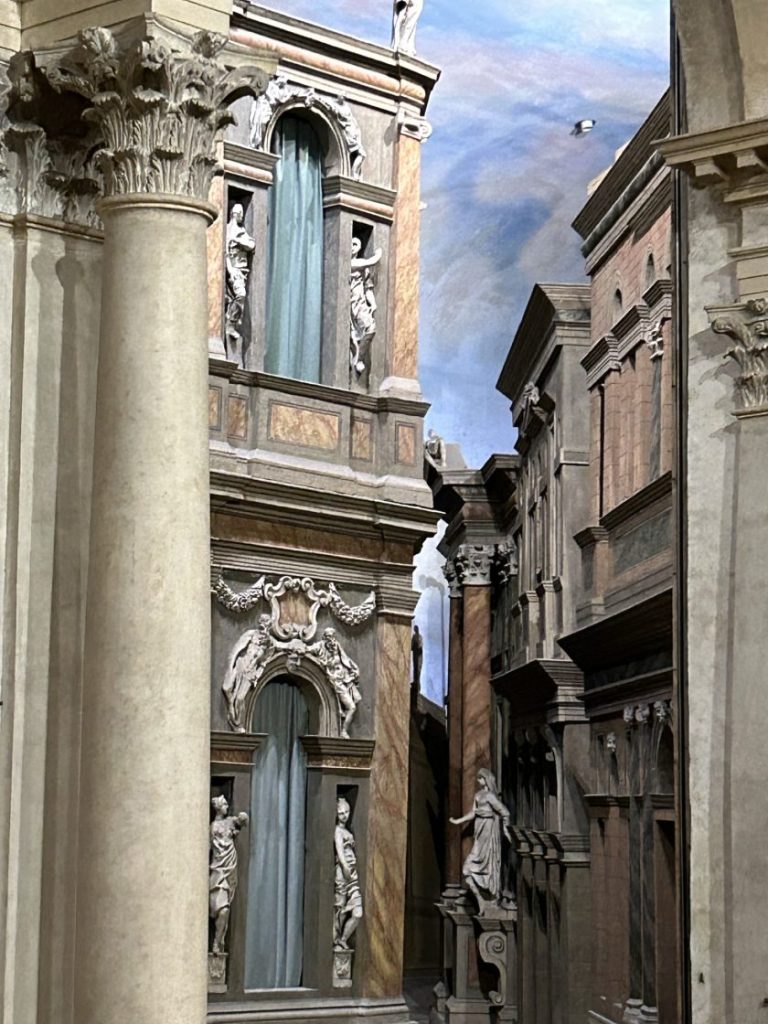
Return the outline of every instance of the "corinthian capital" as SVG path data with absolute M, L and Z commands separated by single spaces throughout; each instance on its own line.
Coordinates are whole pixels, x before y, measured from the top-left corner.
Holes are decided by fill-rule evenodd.
M 741 370 L 736 379 L 742 413 L 768 409 L 768 300 L 761 298 L 752 300 L 744 304 L 708 310 L 714 332 L 730 337 L 736 343 L 724 353 L 724 357 L 733 359 Z
M 455 558 L 456 569 L 460 581 L 463 586 L 489 586 L 491 581 L 491 571 L 495 550 L 495 545 L 474 545 L 466 544 L 459 548 Z
M 43 62 L 42 70 L 51 86 L 59 93 L 73 93 L 87 101 L 81 118 L 92 125 L 99 139 L 96 160 L 103 177 L 103 193 L 108 196 L 136 193 L 163 193 L 206 200 L 216 165 L 214 145 L 218 131 L 235 120 L 228 105 L 244 94 L 254 94 L 266 84 L 267 74 L 257 66 L 230 67 L 219 58 L 226 38 L 202 31 L 189 40 L 161 32 L 153 23 L 149 28 L 149 38 L 123 43 L 106 28 L 90 28 L 80 32 L 78 44 L 70 54 Z

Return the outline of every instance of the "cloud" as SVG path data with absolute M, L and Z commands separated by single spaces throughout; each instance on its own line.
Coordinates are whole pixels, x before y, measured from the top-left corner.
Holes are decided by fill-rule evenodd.
M 667 86 L 669 0 L 527 0 L 523 3 L 497 0 L 459 4 L 454 0 L 427 0 L 418 35 L 419 52 L 444 69 L 428 111 L 435 130 L 424 150 L 423 175 L 424 214 L 422 256 L 421 382 L 426 396 L 434 405 L 428 420 L 446 439 L 461 441 L 468 464 L 480 465 L 491 452 L 510 450 L 514 441 L 507 400 L 494 391 L 498 374 L 533 285 L 538 280 L 582 280 L 584 272 L 578 238 L 569 226 L 586 199 L 586 184 L 613 161 L 614 151 L 633 134 Z M 278 0 L 274 7 L 386 45 L 389 39 L 391 7 L 383 0 L 326 0 L 319 16 L 316 0 Z M 590 136 L 576 140 L 568 134 L 572 123 L 583 116 L 597 119 L 597 128 Z

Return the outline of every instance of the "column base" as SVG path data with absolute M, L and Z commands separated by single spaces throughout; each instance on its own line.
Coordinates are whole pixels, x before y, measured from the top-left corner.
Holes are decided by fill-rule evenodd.
M 641 1019 L 641 1012 L 643 1004 L 641 999 L 628 999 L 625 1004 L 623 1018 L 624 1024 L 637 1024 Z
M 640 1008 L 639 1021 L 643 1024 L 658 1024 L 659 1020 L 659 1016 L 657 1007 L 651 1007 L 644 1005 Z
M 491 1019 L 489 1005 L 486 1000 L 470 999 L 461 999 L 454 997 L 450 997 L 447 1002 L 445 1019 L 448 1024 L 489 1024 Z

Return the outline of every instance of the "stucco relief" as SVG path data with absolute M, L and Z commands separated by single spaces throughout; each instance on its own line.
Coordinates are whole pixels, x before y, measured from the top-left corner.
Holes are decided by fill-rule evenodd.
M 249 611 L 263 601 L 271 603 L 271 614 L 262 614 L 255 629 L 246 630 L 233 646 L 222 685 L 229 727 L 236 732 L 246 732 L 253 699 L 270 666 L 281 658 L 289 671 L 299 672 L 305 659 L 319 669 L 336 704 L 339 736 L 344 739 L 350 738 L 350 729 L 361 699 L 359 666 L 346 653 L 333 628 L 327 627 L 319 640 L 315 640 L 319 608 L 328 608 L 340 622 L 350 626 L 362 625 L 375 611 L 375 595 L 373 591 L 361 605 L 352 606 L 344 602 L 333 583 L 325 590 L 318 590 L 311 579 L 286 576 L 272 584 L 263 576 L 243 593 L 237 594 L 220 579 L 212 589 L 220 603 L 229 610 L 240 613 Z

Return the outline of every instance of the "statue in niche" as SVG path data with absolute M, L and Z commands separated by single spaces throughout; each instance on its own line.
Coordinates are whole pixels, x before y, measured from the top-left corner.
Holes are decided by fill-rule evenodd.
M 501 895 L 501 832 L 511 842 L 509 829 L 510 813 L 499 797 L 495 776 L 489 769 L 482 768 L 478 773 L 477 778 L 479 789 L 474 798 L 473 809 L 461 818 L 450 818 L 451 823 L 458 825 L 474 821 L 474 840 L 472 848 L 463 865 L 462 874 L 468 887 L 476 899 L 481 917 L 492 909 L 498 907 Z
M 313 100 L 335 118 L 341 130 L 351 158 L 351 172 L 354 179 L 358 180 L 362 179 L 362 170 L 367 154 L 363 144 L 361 129 L 344 94 L 339 94 L 336 98 L 317 96 Z
M 413 669 L 413 685 L 418 688 L 420 684 L 423 665 L 423 638 L 418 625 L 414 623 L 411 646 Z
M 256 246 L 255 239 L 250 236 L 244 226 L 244 209 L 241 203 L 235 203 L 232 207 L 226 231 L 226 309 L 225 314 L 227 349 L 229 357 L 243 366 L 243 348 L 241 331 L 247 293 L 247 284 L 250 271 L 250 262 Z
M 438 469 L 445 463 L 445 443 L 442 437 L 435 432 L 431 427 L 428 432 L 428 436 L 424 443 L 424 459 L 435 468 Z
M 417 24 L 424 7 L 424 0 L 395 0 L 393 10 L 393 21 L 392 50 L 409 55 L 416 55 L 415 41 Z
M 341 738 L 349 740 L 349 729 L 361 699 L 361 694 L 358 688 L 359 676 L 359 668 L 343 650 L 337 638 L 335 629 L 329 627 L 324 630 L 321 641 L 313 645 L 308 651 L 323 667 L 336 695 L 341 719 Z
M 377 329 L 376 318 L 377 304 L 374 291 L 374 268 L 381 261 L 383 253 L 380 248 L 369 258 L 361 256 L 362 241 L 355 236 L 352 241 L 352 252 L 350 278 L 350 358 L 351 372 L 359 377 L 365 372 L 367 354 Z
M 215 817 L 210 827 L 210 847 L 211 853 L 209 883 L 209 907 L 210 915 L 214 922 L 214 936 L 212 950 L 213 956 L 222 955 L 225 951 L 231 908 L 237 886 L 237 875 L 238 857 L 235 841 L 241 830 L 248 825 L 249 819 L 247 814 L 243 812 L 235 816 L 228 816 L 229 806 L 225 797 L 221 795 L 213 798 L 211 802 L 215 812 Z
M 357 865 L 354 836 L 348 827 L 351 811 L 349 803 L 343 798 L 338 798 L 337 803 L 337 817 L 334 838 L 335 860 L 334 939 L 334 952 L 351 950 L 350 941 L 363 916 L 363 907 Z
M 246 732 L 245 713 L 246 700 L 252 689 L 258 682 L 274 649 L 271 633 L 271 616 L 263 613 L 259 618 L 257 628 L 245 632 L 238 640 L 231 653 L 229 667 L 222 688 L 226 700 L 228 722 L 232 730 L 241 733 Z

